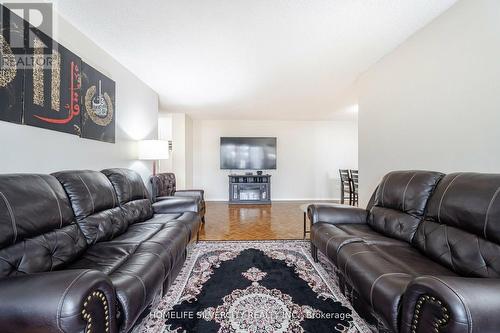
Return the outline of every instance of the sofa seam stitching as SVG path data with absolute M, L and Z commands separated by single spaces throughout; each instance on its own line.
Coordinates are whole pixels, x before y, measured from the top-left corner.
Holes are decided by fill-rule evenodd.
M 406 212 L 406 208 L 405 201 L 407 190 L 409 186 L 409 185 L 414 178 L 415 178 L 417 174 L 416 171 L 412 177 L 411 177 L 406 186 L 403 193 L 403 199 L 402 197 L 403 205 L 403 211 Z
M 472 317 L 468 308 L 466 305 L 465 301 L 462 296 L 455 291 L 451 286 L 441 279 L 435 276 L 429 276 L 429 278 L 434 279 L 442 283 L 459 298 L 467 314 L 468 320 L 468 332 L 472 332 L 473 323 L 472 321 Z M 470 322 L 470 326 L 469 324 Z
M 17 240 L 18 234 L 17 225 L 14 213 L 10 203 L 6 197 L 3 192 L 0 191 L 0 195 L 5 203 L 9 212 L 10 217 L 11 219 L 11 223 L 14 235 L 13 236 L 13 243 L 11 244 L 15 244 Z
M 85 182 L 79 174 L 78 176 L 79 178 L 84 185 L 87 190 L 87 191 L 89 194 L 91 200 L 90 200 L 92 204 L 92 214 L 90 215 L 94 214 L 95 210 L 95 206 L 93 198 L 89 188 Z
M 91 270 L 86 270 L 82 272 L 76 277 L 75 277 L 65 290 L 59 301 L 57 315 L 57 324 L 58 328 L 61 332 L 65 332 L 61 327 L 61 322 L 60 324 L 61 317 L 61 313 L 63 302 L 66 297 L 69 290 L 76 282 L 78 280 L 84 275 L 90 271 Z
M 410 274 L 399 272 L 396 272 L 392 273 L 387 273 L 383 274 L 376 279 L 372 284 L 371 288 L 370 289 L 370 304 L 372 308 L 374 308 L 373 301 L 373 294 L 374 288 L 378 281 L 382 278 L 387 276 L 396 275 L 408 275 Z
M 388 173 L 386 176 L 386 178 L 383 185 L 382 190 L 382 196 L 381 200 L 382 202 L 381 201 L 383 208 L 385 205 L 385 199 L 384 201 L 385 194 L 385 190 L 386 184 L 388 181 L 391 175 L 391 173 Z
M 463 174 L 461 173 L 460 173 L 456 175 L 447 186 L 444 191 L 439 203 L 438 214 L 437 213 L 438 222 L 441 223 L 441 219 L 440 217 L 442 205 L 444 198 L 450 188 L 457 178 L 458 178 Z
M 483 231 L 483 236 L 484 234 L 485 239 L 488 239 L 486 232 L 487 231 L 487 227 L 489 220 L 489 214 L 495 200 L 500 192 L 500 187 L 498 187 L 491 200 L 488 206 L 486 213 Z
M 60 223 L 59 228 L 61 229 L 63 226 L 63 220 L 61 207 L 57 196 L 55 192 L 50 185 L 47 180 L 40 176 L 41 175 L 35 175 L 37 176 L 41 179 L 48 185 L 51 192 L 56 200 L 56 202 L 58 206 L 60 218 Z

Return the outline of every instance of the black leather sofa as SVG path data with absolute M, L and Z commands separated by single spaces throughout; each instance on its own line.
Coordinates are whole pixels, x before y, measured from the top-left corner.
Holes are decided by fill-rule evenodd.
M 206 206 L 204 198 L 204 190 L 199 189 L 177 190 L 176 185 L 175 173 L 160 173 L 150 177 L 150 180 L 154 202 L 165 201 L 165 205 L 171 204 L 177 206 L 181 206 L 185 209 L 190 210 L 194 210 L 200 214 L 202 223 L 205 223 L 205 218 Z M 196 203 L 196 206 L 191 207 L 193 199 Z
M 334 206 L 310 205 L 307 212 L 313 224 L 311 236 L 312 254 L 317 261 L 319 250 L 333 262 L 341 289 L 361 315 L 371 323 L 374 331 L 425 333 L 433 332 L 454 333 L 492 333 L 500 330 L 500 174 L 457 173 L 446 175 L 437 172 L 415 171 L 396 171 L 388 174 L 383 178 L 366 209 L 338 205 Z
M 194 241 L 200 222 L 199 214 L 192 212 L 172 212 L 170 206 L 153 205 L 140 176 L 131 170 L 123 169 L 109 169 L 101 172 L 91 171 L 66 171 L 48 175 L 24 174 L 0 175 L 0 332 L 128 332 L 147 307 L 164 294 L 177 275 L 185 259 L 189 244 Z

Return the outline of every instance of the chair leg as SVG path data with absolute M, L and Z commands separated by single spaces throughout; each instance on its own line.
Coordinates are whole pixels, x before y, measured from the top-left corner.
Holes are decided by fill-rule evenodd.
M 312 257 L 315 263 L 319 262 L 318 257 L 318 248 L 314 245 L 312 241 L 311 242 L 311 251 Z
M 196 243 L 200 242 L 199 241 L 199 237 L 201 226 L 202 225 L 200 225 L 197 231 L 196 239 Z
M 203 225 L 204 223 L 205 225 L 205 217 L 204 215 L 201 219 Z
M 303 215 L 303 239 L 307 238 L 306 237 L 306 212 L 304 212 Z

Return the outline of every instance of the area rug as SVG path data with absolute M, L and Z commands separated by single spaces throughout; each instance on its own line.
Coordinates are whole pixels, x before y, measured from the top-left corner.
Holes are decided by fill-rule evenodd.
M 227 241 L 223 242 L 199 242 L 191 251 L 182 270 L 167 294 L 155 305 L 134 331 L 144 333 L 190 332 L 249 333 L 328 332 L 370 332 L 363 320 L 357 315 L 339 290 L 328 268 L 323 266 L 328 262 L 314 263 L 310 255 L 309 242 L 303 241 Z

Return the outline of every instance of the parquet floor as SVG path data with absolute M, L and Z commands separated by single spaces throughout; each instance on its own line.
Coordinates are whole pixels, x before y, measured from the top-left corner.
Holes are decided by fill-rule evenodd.
M 273 202 L 272 205 L 230 205 L 225 202 L 207 202 L 206 222 L 200 232 L 200 240 L 266 240 L 289 239 L 303 239 L 303 213 L 299 206 L 308 202 L 305 201 L 301 202 L 295 201 L 293 202 Z M 307 221 L 307 226 L 309 229 L 309 221 Z

